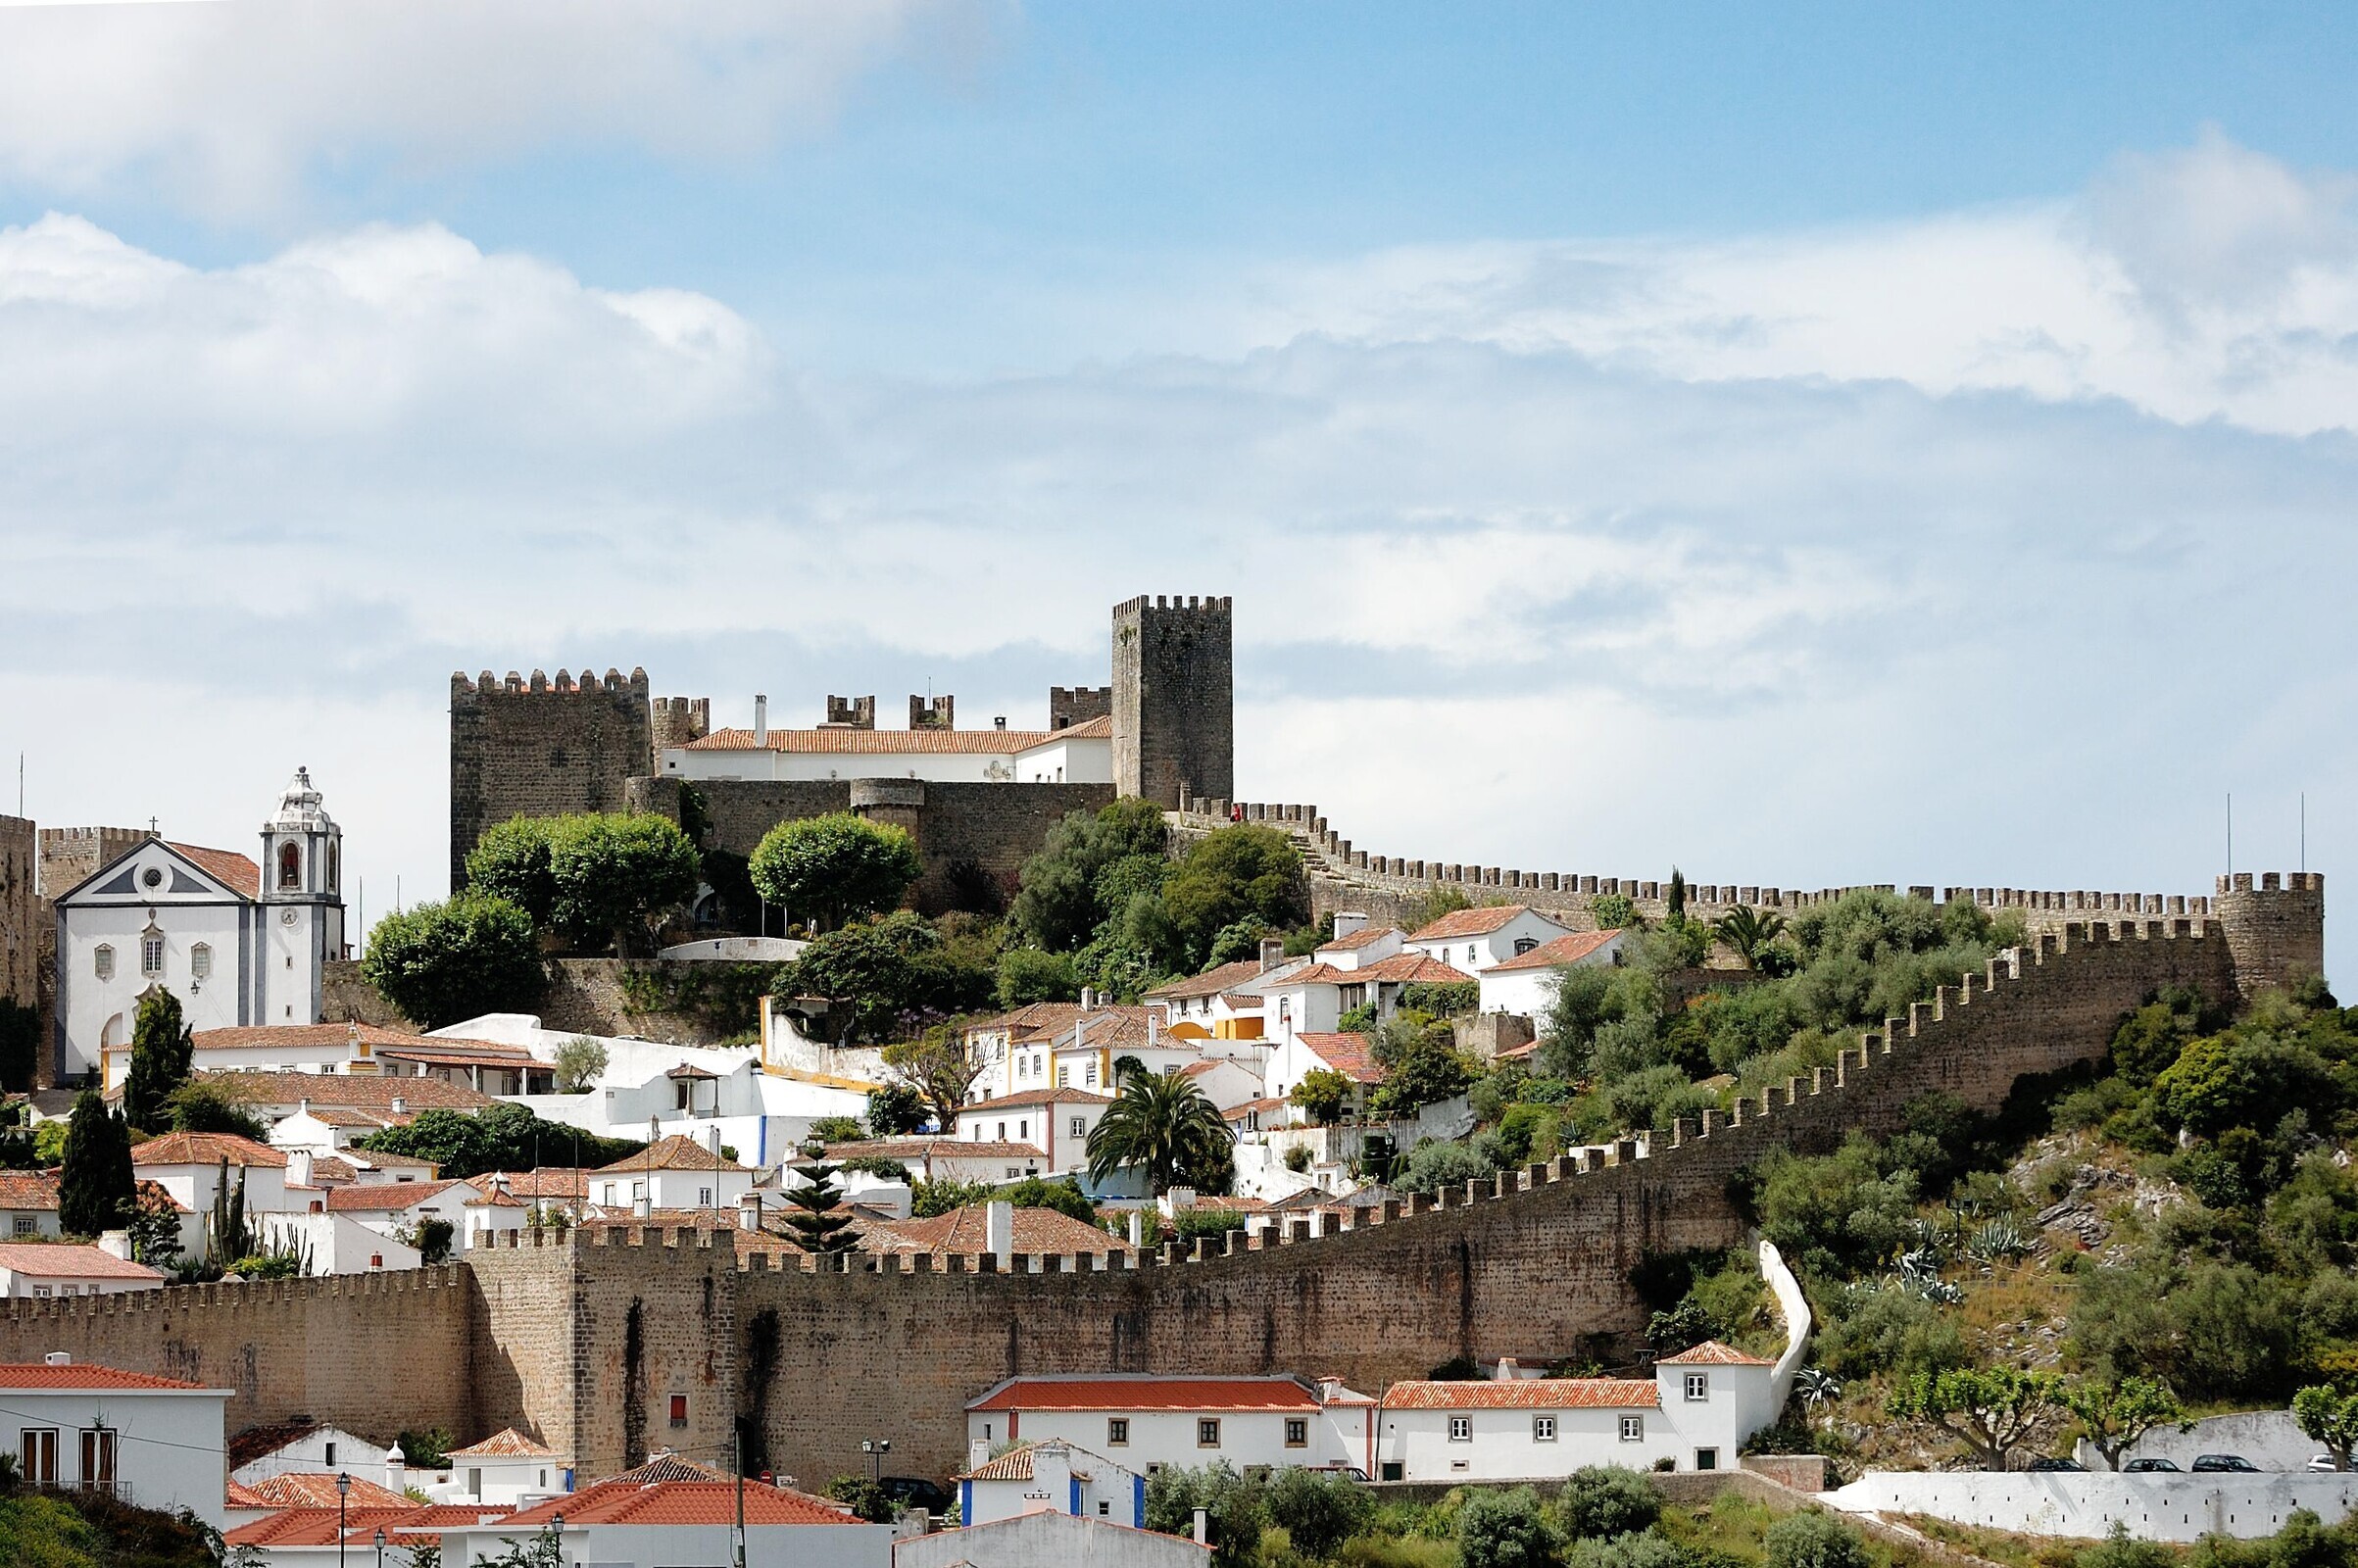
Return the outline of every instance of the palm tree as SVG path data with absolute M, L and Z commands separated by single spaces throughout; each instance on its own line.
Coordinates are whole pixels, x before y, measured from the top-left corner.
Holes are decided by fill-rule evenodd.
M 1741 957 L 1747 968 L 1756 967 L 1758 957 L 1785 930 L 1785 918 L 1780 914 L 1762 912 L 1747 906 L 1741 906 L 1719 918 L 1714 927 L 1717 937 Z
M 1205 1155 L 1214 1152 L 1232 1137 L 1220 1112 L 1197 1085 L 1174 1069 L 1158 1074 L 1137 1072 L 1124 1080 L 1117 1096 L 1087 1140 L 1091 1183 L 1100 1184 L 1115 1169 L 1127 1165 L 1145 1166 L 1152 1196 L 1160 1197 L 1176 1184 L 1183 1171 L 1204 1164 Z

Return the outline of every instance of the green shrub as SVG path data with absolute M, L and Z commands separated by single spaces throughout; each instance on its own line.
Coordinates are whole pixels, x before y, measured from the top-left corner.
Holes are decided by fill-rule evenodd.
M 1813 1508 L 1792 1514 L 1770 1526 L 1763 1540 L 1767 1568 L 1870 1568 L 1871 1558 L 1860 1537 L 1850 1526 L 1822 1511 Z
M 1557 1504 L 1564 1533 L 1573 1540 L 1613 1538 L 1649 1529 L 1660 1516 L 1661 1503 L 1648 1483 L 1638 1472 L 1619 1466 L 1588 1466 L 1575 1471 L 1562 1490 Z
M 1457 1538 L 1462 1568 L 1541 1568 L 1554 1561 L 1559 1539 L 1534 1490 L 1526 1486 L 1506 1491 L 1485 1491 L 1466 1500 L 1457 1515 Z

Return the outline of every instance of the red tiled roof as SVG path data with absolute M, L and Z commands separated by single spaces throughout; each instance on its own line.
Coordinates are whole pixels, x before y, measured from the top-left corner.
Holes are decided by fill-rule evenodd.
M 428 1181 L 365 1183 L 328 1189 L 325 1196 L 325 1210 L 331 1213 L 370 1212 L 394 1212 L 428 1200 L 463 1184 L 455 1181 Z
M 1107 1104 L 1112 1097 L 1091 1091 L 1066 1087 L 1022 1091 L 959 1107 L 959 1114 L 980 1113 L 1007 1107 L 1059 1103 Z
M 1078 724 L 1061 731 L 914 729 L 910 730 L 874 730 L 829 727 L 811 729 L 769 729 L 765 746 L 757 746 L 751 729 L 723 728 L 687 744 L 683 749 L 704 752 L 747 752 L 761 750 L 793 754 L 925 755 L 961 754 L 1011 755 L 1054 739 L 1073 738 L 1088 728 Z
M 929 1218 L 894 1221 L 874 1227 L 867 1236 L 868 1250 L 975 1254 L 988 1250 L 985 1207 L 970 1205 Z M 1029 1207 L 1014 1209 L 1011 1251 L 1029 1254 L 1068 1254 L 1085 1252 L 1100 1256 L 1128 1250 L 1125 1244 L 1105 1231 L 1056 1209 Z
M 1147 998 L 1173 1000 L 1192 1000 L 1200 997 L 1222 994 L 1239 984 L 1258 978 L 1262 971 L 1258 959 L 1244 959 L 1217 966 L 1195 976 L 1168 981 L 1144 993 Z
M 1286 1106 L 1291 1102 L 1283 1098 L 1269 1098 L 1251 1101 L 1229 1107 L 1222 1112 L 1225 1120 L 1242 1120 L 1249 1113 Z
M 285 1152 L 235 1134 L 176 1132 L 145 1140 L 131 1149 L 133 1165 L 191 1165 L 218 1166 L 224 1158 L 232 1167 L 284 1168 L 290 1163 Z
M 1658 1358 L 1657 1365 L 1744 1365 L 1767 1366 L 1775 1364 L 1767 1359 L 1747 1354 L 1718 1341 L 1707 1341 L 1678 1354 Z
M 1522 1409 L 1631 1408 L 1655 1407 L 1659 1402 L 1659 1387 L 1652 1379 L 1518 1379 L 1505 1381 L 1450 1382 L 1408 1381 L 1393 1384 L 1380 1400 L 1385 1409 Z
M 268 1517 L 223 1533 L 223 1544 L 231 1547 L 324 1546 L 336 1544 L 340 1517 L 345 1530 L 345 1540 L 352 1544 L 372 1541 L 372 1532 L 381 1526 L 391 1540 L 397 1526 L 426 1510 L 405 1498 L 400 1507 L 382 1506 L 339 1512 L 333 1503 L 331 1487 L 329 1504 L 283 1508 Z
M 269 1504 L 241 1483 L 231 1480 L 226 1483 L 224 1500 L 227 1508 L 237 1510 L 247 1510 L 267 1508 Z
M 457 1041 L 420 1040 L 416 1042 L 382 1046 L 375 1054 L 387 1059 L 428 1066 L 477 1066 L 518 1070 L 548 1066 L 538 1061 L 525 1048 L 491 1043 Z
M 1472 981 L 1475 977 L 1421 953 L 1403 952 L 1355 971 L 1357 976 L 1370 981 L 1433 984 L 1449 984 Z
M 0 1210 L 55 1210 L 58 1205 L 58 1176 L 47 1172 L 11 1170 L 0 1173 Z
M 979 1468 L 952 1478 L 960 1481 L 1032 1481 L 1035 1475 L 1034 1454 L 1039 1445 L 1025 1444 L 993 1458 Z M 1076 1469 L 1073 1473 L 1074 1479 L 1086 1481 L 1093 1479 L 1088 1472 Z M 1085 1454 L 1085 1450 L 1073 1450 Z
M 230 1469 L 237 1469 L 277 1451 L 307 1435 L 320 1429 L 320 1424 L 310 1420 L 296 1420 L 251 1426 L 231 1436 L 226 1443 L 227 1463 Z
M 315 1154 L 312 1165 L 313 1185 L 356 1182 L 359 1177 L 359 1169 L 340 1157 Z
M 1383 1070 L 1372 1058 L 1368 1037 L 1354 1033 L 1307 1032 L 1297 1037 L 1301 1044 L 1329 1067 L 1361 1084 L 1377 1084 L 1383 1080 Z
M 365 1110 L 381 1114 L 389 1112 L 393 1099 L 401 1098 L 409 1113 L 430 1108 L 478 1109 L 498 1102 L 467 1086 L 428 1077 L 391 1077 L 374 1074 L 330 1074 L 230 1069 L 204 1073 L 204 1078 L 234 1097 L 256 1104 L 295 1106 L 307 1099 L 314 1106 Z
M 967 1157 L 1046 1159 L 1043 1152 L 1035 1146 L 1013 1142 L 986 1141 L 963 1141 L 947 1137 L 930 1138 L 877 1139 L 828 1145 L 824 1156 L 831 1161 L 863 1157 L 877 1157 L 904 1160 L 924 1160 L 963 1156 Z
M 1503 960 L 1490 967 L 1485 973 L 1494 973 L 1547 968 L 1574 963 L 1589 956 L 1623 933 L 1618 927 L 1595 931 L 1574 933 L 1546 942 L 1529 952 Z
M 146 1265 L 114 1256 L 92 1244 L 51 1243 L 0 1243 L 0 1269 L 38 1277 L 133 1281 L 162 1283 L 163 1273 Z
M 523 1458 L 556 1457 L 553 1450 L 534 1442 L 513 1428 L 507 1428 L 481 1442 L 467 1447 L 447 1450 L 447 1458 Z
M 258 864 L 245 855 L 234 852 L 167 841 L 169 847 L 237 893 L 250 900 L 259 897 L 261 874 Z
M 80 1390 L 154 1391 L 204 1391 L 206 1385 L 89 1363 L 76 1363 L 55 1366 L 44 1363 L 0 1364 L 0 1391 Z
M 522 1199 L 583 1199 L 587 1197 L 590 1172 L 586 1169 L 562 1167 L 538 1167 L 530 1171 L 491 1173 L 482 1179 L 487 1182 L 504 1176 L 511 1194 Z
M 1406 940 L 1413 942 L 1436 941 L 1482 935 L 1498 930 L 1529 910 L 1528 906 L 1519 905 L 1502 905 L 1462 909 L 1447 914 L 1409 934 Z
M 593 1484 L 593 1488 L 621 1484 L 644 1486 L 665 1482 L 690 1481 L 714 1481 L 728 1479 L 718 1469 L 682 1458 L 668 1450 L 657 1453 L 645 1463 L 633 1469 Z
M 619 1175 L 668 1170 L 711 1171 L 717 1170 L 750 1172 L 748 1168 L 712 1152 L 696 1139 L 674 1134 L 663 1138 L 645 1151 L 593 1171 L 592 1175 Z
M 1270 982 L 1270 989 L 1315 984 L 1339 984 L 1355 981 L 1363 977 L 1364 971 L 1351 970 L 1348 971 L 1319 961 Z
M 568 1525 L 721 1525 L 735 1522 L 741 1490 L 730 1480 L 666 1481 L 640 1485 L 618 1481 L 607 1482 L 516 1511 L 499 1522 L 503 1526 L 530 1527 L 545 1524 L 561 1511 Z M 746 1525 L 845 1525 L 859 1522 L 849 1509 L 811 1494 L 767 1485 L 748 1484 L 741 1491 Z
M 1319 1408 L 1316 1397 L 1293 1378 L 1138 1377 L 1050 1377 L 1013 1378 L 966 1406 L 968 1411 L 1028 1410 L 1299 1410 Z
M 518 1051 L 522 1049 L 484 1042 L 431 1039 L 412 1033 L 350 1021 L 296 1025 L 233 1026 L 195 1031 L 191 1036 L 195 1051 L 282 1047 L 347 1046 L 356 1038 L 375 1049 L 422 1046 L 468 1047 L 499 1051 Z
M 338 1503 L 337 1475 L 329 1472 L 286 1472 L 248 1484 L 251 1491 L 270 1507 L 302 1509 L 322 1508 L 332 1514 Z M 407 1510 L 421 1506 L 411 1499 L 358 1475 L 352 1475 L 346 1508 Z
M 1348 952 L 1375 944 L 1388 936 L 1398 934 L 1398 927 L 1369 924 L 1348 935 L 1336 938 L 1319 945 L 1316 952 Z

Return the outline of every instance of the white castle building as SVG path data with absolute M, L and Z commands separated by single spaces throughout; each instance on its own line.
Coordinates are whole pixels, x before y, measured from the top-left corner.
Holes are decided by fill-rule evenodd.
M 159 987 L 178 998 L 188 1026 L 196 1030 L 317 1023 L 319 1019 L 326 961 L 346 956 L 340 829 L 324 811 L 306 769 L 298 769 L 262 833 L 262 863 L 237 853 L 147 838 L 57 897 L 56 1069 L 61 1083 L 94 1072 L 110 1087 L 127 1071 L 129 1043 L 140 997 Z

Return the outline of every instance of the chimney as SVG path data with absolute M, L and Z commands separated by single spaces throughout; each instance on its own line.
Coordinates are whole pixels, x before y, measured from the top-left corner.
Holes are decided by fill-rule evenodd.
M 1004 1272 L 1009 1267 L 1012 1251 L 1012 1226 L 1013 1204 L 1005 1200 L 992 1200 L 986 1206 L 986 1247 L 996 1256 L 999 1269 Z
M 766 746 L 768 738 L 768 731 L 765 695 L 758 694 L 755 699 L 753 735 L 755 746 L 760 747 Z
M 1502 1356 L 1498 1359 L 1495 1374 L 1495 1381 L 1507 1382 L 1516 1380 L 1518 1364 L 1513 1356 Z
M 761 1231 L 763 1209 L 761 1195 L 757 1191 L 749 1190 L 741 1197 L 738 1206 L 738 1228 L 747 1231 Z
M 994 719 L 995 730 L 1006 731 L 1007 721 L 1005 715 L 997 715 Z
M 1363 912 L 1337 911 L 1334 916 L 1334 938 L 1339 939 L 1351 935 L 1365 928 L 1369 923 L 1369 917 Z
M 991 1457 L 989 1441 L 977 1437 L 971 1441 L 969 1446 L 969 1470 L 978 1470 L 988 1463 Z
M 1207 1511 L 1201 1506 L 1193 1510 L 1192 1538 L 1198 1545 L 1208 1545 L 1208 1532 Z
M 406 1097 L 396 1095 L 390 1099 L 390 1113 L 394 1116 L 401 1116 L 407 1114 Z
M 721 1160 L 721 1143 L 720 1132 L 716 1125 L 708 1126 L 706 1141 L 708 1152 L 716 1163 Z
M 1266 937 L 1261 940 L 1259 947 L 1259 973 L 1266 974 L 1282 966 L 1286 960 L 1285 944 L 1282 938 Z
M 1132 1208 L 1127 1215 L 1127 1243 L 1133 1250 L 1143 1248 L 1143 1208 Z
M 297 1149 L 289 1152 L 286 1185 L 307 1188 L 313 1186 L 314 1172 L 313 1152 L 307 1149 Z
M 312 1102 L 308 1097 L 299 1099 L 298 1111 L 299 1115 L 309 1116 L 312 1108 Z
M 44 1364 L 51 1367 L 68 1367 L 74 1364 L 71 1352 L 63 1351 L 50 1351 L 43 1356 Z
M 1083 986 L 1080 991 L 1079 1005 L 1084 1014 L 1095 1005 L 1095 990 L 1088 986 Z
M 109 1230 L 101 1233 L 97 1243 L 98 1249 L 106 1254 L 123 1261 L 131 1261 L 131 1246 L 127 1230 Z
M 406 1491 L 406 1455 L 396 1441 L 387 1450 L 384 1462 L 385 1479 L 384 1484 L 387 1490 L 398 1494 Z
M 651 1184 L 647 1184 L 633 1199 L 632 1208 L 634 1218 L 644 1222 L 652 1217 L 652 1200 Z

